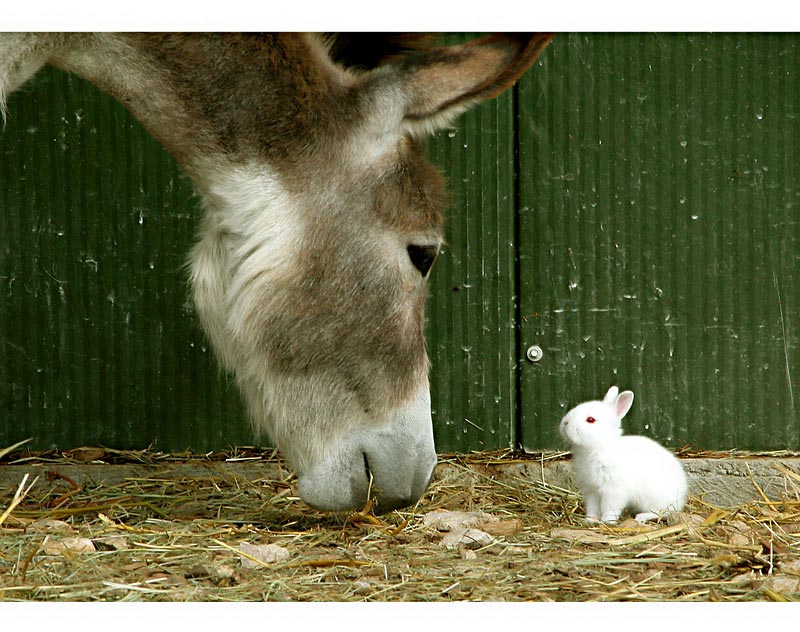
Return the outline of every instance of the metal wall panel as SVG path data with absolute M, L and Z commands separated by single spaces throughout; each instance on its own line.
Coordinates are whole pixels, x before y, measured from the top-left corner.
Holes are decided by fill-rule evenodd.
M 542 362 L 525 365 L 522 376 L 521 443 L 532 449 L 558 446 L 557 424 L 565 409 L 582 400 L 597 398 L 614 382 L 637 393 L 627 432 L 643 432 L 676 447 L 685 444 L 714 449 L 800 449 L 800 353 L 800 335 L 796 315 L 800 306 L 800 73 L 800 37 L 795 35 L 699 34 L 583 34 L 558 36 L 548 50 L 541 71 L 527 75 L 520 86 L 520 246 L 522 347 L 535 342 L 545 349 Z
M 0 284 L 0 446 L 33 436 L 37 448 L 100 444 L 113 447 L 208 450 L 253 443 L 235 388 L 227 386 L 195 321 L 183 267 L 201 211 L 188 181 L 168 155 L 119 104 L 80 79 L 47 68 L 21 91 L 10 96 L 8 125 L 0 137 L 1 175 Z M 435 432 L 439 450 L 488 449 L 512 445 L 515 428 L 514 334 L 514 223 L 513 112 L 510 94 L 462 117 L 456 126 L 432 140 L 430 152 L 446 173 L 453 193 L 446 247 L 436 266 L 428 310 Z M 468 37 L 454 34 L 454 42 Z
M 451 201 L 446 232 L 447 243 L 432 273 L 431 297 L 427 307 L 429 352 L 432 364 L 431 383 L 435 437 L 438 450 L 461 451 L 495 449 L 513 445 L 516 428 L 516 346 L 514 273 L 515 263 L 515 207 L 513 103 L 510 93 L 463 115 L 452 130 L 438 134 L 430 146 L 430 156 L 443 170 L 450 183 Z

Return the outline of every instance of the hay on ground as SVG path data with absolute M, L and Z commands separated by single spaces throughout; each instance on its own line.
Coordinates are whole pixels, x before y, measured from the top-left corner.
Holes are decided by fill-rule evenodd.
M 0 596 L 1 600 L 84 601 L 240 601 L 263 600 L 328 601 L 739 601 L 800 600 L 800 475 L 786 468 L 786 497 L 760 499 L 737 508 L 719 508 L 692 497 L 685 513 L 666 524 L 585 525 L 580 497 L 574 490 L 498 474 L 497 465 L 531 457 L 509 451 L 443 456 L 430 489 L 416 507 L 377 517 L 367 510 L 349 516 L 320 513 L 304 505 L 297 496 L 295 482 L 274 453 L 248 449 L 202 456 L 89 449 L 67 453 L 7 453 L 2 463 L 29 468 L 30 478 L 0 492 Z M 78 462 L 129 463 L 159 466 L 157 475 L 132 476 L 110 483 L 76 480 L 59 472 L 61 466 Z M 219 464 L 213 475 L 198 477 L 171 474 L 170 465 L 194 461 Z M 242 477 L 224 465 L 244 462 L 268 475 Z M 564 458 L 563 453 L 536 456 L 539 460 Z

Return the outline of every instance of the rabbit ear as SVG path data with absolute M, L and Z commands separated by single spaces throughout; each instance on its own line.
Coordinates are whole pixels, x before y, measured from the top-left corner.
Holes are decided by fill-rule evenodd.
M 633 404 L 634 395 L 632 391 L 624 391 L 616 398 L 616 408 L 617 418 L 622 419 L 628 412 Z
M 602 401 L 606 404 L 613 406 L 616 402 L 619 391 L 618 386 L 611 386 L 604 397 Z

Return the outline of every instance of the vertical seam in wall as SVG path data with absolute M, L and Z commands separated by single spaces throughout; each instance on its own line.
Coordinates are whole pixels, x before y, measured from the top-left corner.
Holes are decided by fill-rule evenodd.
M 513 271 L 513 292 L 514 302 L 513 343 L 512 383 L 514 391 L 513 404 L 513 417 L 511 447 L 517 449 L 521 447 L 522 429 L 522 374 L 523 366 L 521 320 L 521 295 L 520 234 L 520 205 L 521 195 L 520 160 L 519 98 L 519 85 L 515 84 L 512 89 L 513 171 L 513 250 L 514 254 Z

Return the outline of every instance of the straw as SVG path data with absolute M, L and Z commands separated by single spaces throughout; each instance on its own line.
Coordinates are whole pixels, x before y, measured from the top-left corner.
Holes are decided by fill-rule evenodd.
M 790 601 L 800 599 L 800 500 L 796 496 L 796 471 L 775 466 L 786 482 L 777 498 L 745 476 L 741 484 L 756 487 L 756 500 L 733 508 L 720 508 L 692 496 L 684 513 L 669 523 L 638 525 L 631 518 L 616 525 L 585 524 L 580 493 L 509 472 L 508 465 L 527 462 L 537 469 L 541 463 L 564 458 L 564 453 L 524 454 L 512 451 L 441 455 L 436 475 L 422 501 L 407 509 L 375 517 L 370 503 L 352 514 L 327 514 L 311 509 L 298 498 L 295 479 L 273 451 L 241 448 L 205 456 L 105 450 L 97 461 L 152 465 L 152 473 L 103 483 L 103 465 L 92 465 L 92 477 L 41 476 L 35 487 L 28 476 L 0 495 L 2 534 L 0 538 L 0 599 L 48 601 L 278 601 Z M 425 525 L 424 515 L 437 510 L 484 513 L 505 526 L 476 549 L 441 546 L 446 533 Z M 75 462 L 74 453 L 6 453 L 5 460 L 43 473 Z M 288 558 L 266 563 L 242 550 L 244 541 L 256 546 L 271 544 L 287 550 Z M 187 466 L 196 463 L 219 465 L 200 476 L 186 476 Z M 490 518 L 475 526 L 492 530 Z M 251 477 L 235 474 L 245 464 Z

